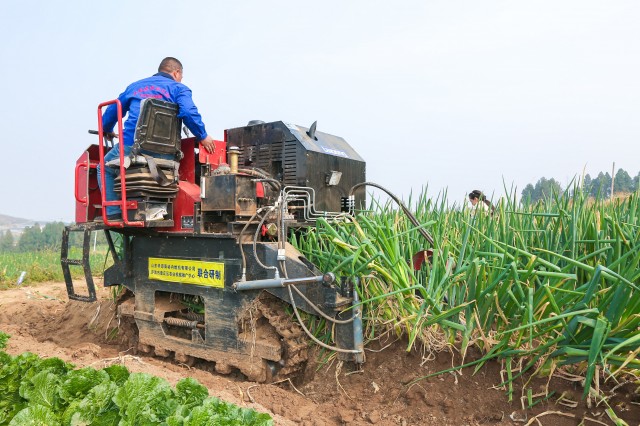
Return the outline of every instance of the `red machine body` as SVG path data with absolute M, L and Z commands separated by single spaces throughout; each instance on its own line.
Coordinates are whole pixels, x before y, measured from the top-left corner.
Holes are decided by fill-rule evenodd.
M 286 305 L 333 322 L 332 333 L 340 361 L 364 362 L 362 321 L 356 277 L 338 277 L 313 265 L 288 240 L 289 234 L 314 225 L 318 219 L 340 218 L 365 200 L 364 188 L 351 195 L 351 189 L 365 182 L 365 162 L 342 138 L 315 130 L 315 122 L 309 129 L 281 121 L 269 123 L 253 121 L 242 127 L 226 130 L 224 141 L 215 141 L 212 153 L 196 145 L 195 138 L 182 139 L 176 106 L 150 98 L 142 105 L 130 154 L 105 164 L 105 155 L 111 148 L 105 141 L 101 109 L 109 104 L 118 106 L 118 135 L 122 135 L 122 109 L 117 99 L 98 106 L 98 143 L 85 150 L 75 164 L 76 224 L 64 227 L 60 259 L 69 299 L 93 303 L 98 299 L 90 264 L 90 242 L 94 231 L 103 231 L 113 263 L 104 270 L 103 286 L 124 286 L 128 293 L 117 301 L 118 324 L 129 329 L 122 335 L 131 336 L 133 349 L 162 356 L 174 356 L 180 363 L 210 362 L 215 371 L 225 374 L 238 371 L 259 383 L 306 376 L 309 353 L 305 333 L 284 310 Z M 115 200 L 105 200 L 105 172 L 98 183 L 97 170 L 119 170 L 114 180 Z M 82 259 L 68 257 L 71 233 L 83 234 Z M 88 293 L 76 292 L 70 266 L 82 266 Z M 119 206 L 123 218 L 108 220 L 105 206 Z
M 212 170 L 216 168 L 221 164 L 226 163 L 226 151 L 227 145 L 226 141 L 218 141 L 214 140 L 214 151 L 211 153 L 204 149 L 199 149 L 199 164 L 207 164 L 211 165 Z
M 179 191 L 173 203 L 173 227 L 157 228 L 158 232 L 193 232 L 194 205 L 200 201 L 200 188 L 196 180 L 196 170 L 203 164 L 210 164 L 213 169 L 226 162 L 226 141 L 214 141 L 215 149 L 212 154 L 200 147 L 197 157 L 195 150 L 195 138 L 182 139 L 182 147 L 183 157 L 180 162 L 179 173 L 180 179 L 178 183 Z M 91 145 L 80 156 L 76 161 L 75 174 L 75 195 L 76 207 L 75 222 L 79 224 L 90 222 L 102 217 L 102 198 L 97 176 L 97 167 L 100 163 L 100 152 L 99 145 Z
M 80 156 L 76 161 L 75 174 L 75 187 L 74 192 L 76 203 L 76 223 L 82 223 L 91 221 L 97 216 L 101 216 L 101 199 L 97 177 L 96 168 L 99 163 L 99 154 L 97 145 L 91 145 Z

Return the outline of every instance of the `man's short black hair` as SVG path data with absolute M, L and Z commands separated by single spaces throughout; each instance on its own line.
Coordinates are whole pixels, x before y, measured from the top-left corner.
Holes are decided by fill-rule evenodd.
M 165 57 L 161 62 L 158 68 L 158 72 L 165 72 L 170 73 L 176 70 L 182 70 L 183 66 L 179 60 L 173 57 Z

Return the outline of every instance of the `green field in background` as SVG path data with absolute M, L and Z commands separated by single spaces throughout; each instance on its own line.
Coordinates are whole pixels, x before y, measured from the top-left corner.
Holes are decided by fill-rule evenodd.
M 22 285 L 48 281 L 64 281 L 60 260 L 60 250 L 46 250 L 35 252 L 14 252 L 0 253 L 0 290 L 15 286 L 22 271 L 26 272 Z M 104 269 L 112 264 L 112 260 L 108 253 L 108 246 L 98 246 L 95 251 L 90 252 L 90 262 L 93 275 L 102 275 Z M 70 251 L 69 258 L 82 259 L 82 248 L 73 247 Z M 74 278 L 81 278 L 84 274 L 81 266 L 71 266 L 71 271 Z

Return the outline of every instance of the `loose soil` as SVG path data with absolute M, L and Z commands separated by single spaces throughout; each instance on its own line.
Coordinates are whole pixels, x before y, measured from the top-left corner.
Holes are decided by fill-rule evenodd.
M 604 406 L 581 401 L 582 389 L 580 381 L 556 375 L 551 379 L 533 379 L 524 387 L 532 389 L 533 401 L 540 401 L 532 409 L 523 409 L 527 404 L 526 390 L 522 391 L 524 379 L 517 382 L 512 402 L 508 401 L 506 390 L 500 387 L 502 366 L 496 362 L 489 362 L 474 375 L 471 368 L 458 373 L 446 373 L 408 386 L 414 379 L 449 368 L 460 363 L 451 352 L 423 354 L 417 351 L 405 352 L 406 342 L 398 341 L 389 343 L 383 348 L 375 344 L 368 347 L 366 363 L 361 371 L 353 371 L 351 366 L 330 361 L 319 367 L 311 381 L 296 386 L 288 381 L 270 385 L 252 383 L 239 375 L 221 375 L 160 358 L 136 354 L 117 333 L 117 321 L 114 317 L 115 308 L 108 289 L 99 289 L 100 301 L 91 304 L 67 300 L 64 283 L 46 283 L 31 287 L 23 287 L 0 292 L 0 330 L 11 334 L 7 351 L 15 355 L 29 350 L 43 357 L 59 357 L 80 367 L 89 366 L 99 368 L 115 363 L 123 364 L 132 371 L 149 373 L 166 379 L 172 384 L 189 375 L 208 387 L 210 394 L 239 405 L 270 413 L 276 425 L 332 426 L 337 425 L 546 425 L 613 424 L 606 415 Z M 609 402 L 629 425 L 640 425 L 640 397 L 637 383 L 617 386 Z M 536 395 L 547 390 L 554 394 L 547 399 Z M 578 402 L 575 408 L 570 407 L 572 401 Z M 467 362 L 474 358 L 467 354 Z

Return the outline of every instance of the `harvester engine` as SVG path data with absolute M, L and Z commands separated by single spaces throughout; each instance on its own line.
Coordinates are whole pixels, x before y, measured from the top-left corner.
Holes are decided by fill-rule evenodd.
M 336 218 L 349 213 L 365 199 L 362 188 L 349 197 L 351 188 L 365 181 L 365 163 L 344 139 L 317 131 L 315 122 L 309 129 L 283 122 L 250 122 L 247 126 L 226 130 L 224 141 L 216 141 L 213 153 L 198 147 L 194 138 L 180 138 L 180 124 L 173 104 L 151 99 L 142 103 L 132 154 L 108 165 L 103 160 L 109 148 L 99 121 L 99 144 L 90 146 L 76 161 L 76 223 L 64 230 L 61 261 L 70 299 L 92 302 L 97 298 L 88 259 L 90 232 L 104 229 L 114 264 L 104 271 L 104 286 L 124 286 L 117 311 L 121 323 L 134 325 L 136 349 L 189 364 L 201 359 L 212 362 L 219 373 L 239 371 L 252 380 L 263 382 L 301 376 L 307 364 L 310 334 L 301 321 L 300 310 L 333 322 L 334 348 L 342 360 L 364 363 L 361 313 L 358 306 L 357 277 L 337 277 L 330 271 L 320 271 L 287 241 L 290 234 L 314 225 L 318 218 Z M 120 200 L 106 200 L 98 184 L 97 166 L 120 170 L 116 184 Z M 84 233 L 83 259 L 69 259 L 68 241 L 71 232 Z M 83 266 L 87 285 L 87 294 L 77 294 L 69 269 L 72 265 Z M 123 212 L 121 221 L 108 221 L 106 205 L 119 205 Z

